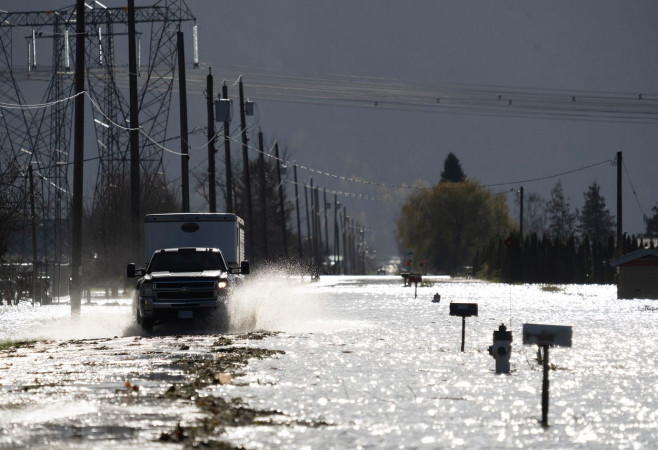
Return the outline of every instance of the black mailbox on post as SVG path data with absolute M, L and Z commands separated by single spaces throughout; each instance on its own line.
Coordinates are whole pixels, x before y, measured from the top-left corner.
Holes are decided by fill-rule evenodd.
M 449 312 L 451 316 L 458 316 L 463 317 L 478 316 L 478 303 L 456 303 L 450 302 L 450 308 Z
M 419 274 L 409 274 L 408 277 L 409 283 L 418 283 L 422 282 L 422 276 Z
M 564 326 L 527 323 L 523 325 L 523 343 L 527 345 L 532 345 L 536 344 L 543 349 L 542 361 L 543 365 L 542 400 L 542 424 L 548 427 L 549 393 L 549 347 L 555 346 L 572 347 L 572 326 Z
M 462 317 L 462 336 L 461 351 L 464 352 L 465 340 L 465 317 L 478 316 L 478 304 L 474 303 L 457 303 L 451 302 L 449 306 L 449 314 L 452 316 L 457 316 Z

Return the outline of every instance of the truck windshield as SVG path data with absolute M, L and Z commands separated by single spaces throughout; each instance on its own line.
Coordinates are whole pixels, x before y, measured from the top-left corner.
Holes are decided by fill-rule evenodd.
M 221 253 L 215 252 L 159 252 L 154 254 L 148 268 L 148 273 L 157 272 L 197 272 L 207 270 L 217 270 L 226 271 L 226 265 Z

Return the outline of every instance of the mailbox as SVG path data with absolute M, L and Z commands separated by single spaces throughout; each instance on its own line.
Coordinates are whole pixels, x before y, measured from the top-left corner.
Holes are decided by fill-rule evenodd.
M 451 302 L 449 312 L 451 316 L 458 316 L 463 317 L 478 316 L 478 303 L 455 303 Z
M 530 345 L 536 344 L 542 346 L 553 346 L 572 347 L 572 326 L 545 325 L 541 324 L 523 324 L 523 344 Z
M 418 274 L 409 274 L 408 277 L 409 283 L 418 283 L 422 282 L 422 276 Z
M 527 345 L 532 345 L 537 344 L 540 348 L 543 347 L 542 361 L 543 365 L 542 400 L 542 424 L 548 427 L 549 393 L 549 347 L 556 346 L 571 347 L 572 343 L 572 326 L 545 325 L 541 324 L 523 324 L 523 343 Z

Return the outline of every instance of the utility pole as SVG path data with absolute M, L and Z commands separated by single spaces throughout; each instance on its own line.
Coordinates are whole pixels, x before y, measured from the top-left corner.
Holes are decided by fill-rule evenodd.
M 263 254 L 265 259 L 269 258 L 268 251 L 267 215 L 267 209 L 266 192 L 267 188 L 266 184 L 265 169 L 264 150 L 263 133 L 259 129 L 259 176 L 261 189 L 260 196 L 260 200 L 262 212 L 261 221 L 263 248 Z
M 233 184 L 231 160 L 230 137 L 230 122 L 226 119 L 224 122 L 224 139 L 225 157 L 226 179 L 226 195 L 227 213 L 234 213 L 233 198 Z M 224 99 L 228 99 L 227 88 L 226 82 L 224 81 L 222 89 L 222 96 Z
M 334 236 L 333 240 L 334 246 L 334 251 L 335 273 L 336 275 L 340 275 L 340 264 L 339 239 L 338 216 L 338 206 L 339 206 L 337 198 L 337 194 L 334 194 Z
M 130 117 L 130 166 L 131 200 L 131 239 L 132 245 L 131 252 L 132 260 L 137 261 L 141 253 L 141 209 L 140 165 L 139 133 L 137 71 L 136 39 L 135 18 L 135 9 L 134 0 L 128 0 L 128 33 L 129 75 Z
M 312 261 L 314 253 L 313 252 L 313 236 L 311 232 L 311 226 L 310 213 L 308 201 L 307 185 L 305 184 L 304 188 L 305 200 L 306 219 L 307 223 L 307 233 L 308 247 L 309 255 Z M 311 178 L 311 184 L 312 182 L 312 176 Z
M 31 163 L 28 167 L 28 171 L 30 190 L 31 225 L 32 241 L 32 268 L 33 272 L 32 277 L 32 305 L 34 305 L 37 300 L 37 243 L 36 222 L 35 203 L 34 188 L 33 169 Z M 41 300 L 39 294 L 39 303 Z
M 322 240 L 320 219 L 319 198 L 319 188 L 312 185 L 310 193 L 311 197 L 311 203 L 313 227 L 314 256 L 315 266 L 319 268 L 321 264 L 321 256 Z
M 348 265 L 348 250 L 347 241 L 348 223 L 348 219 L 346 210 L 346 206 L 343 206 L 343 228 L 342 226 L 343 234 L 343 270 L 344 274 L 349 274 Z
M 84 133 L 85 111 L 83 94 L 84 90 L 85 64 L 85 5 L 84 0 L 76 0 L 76 39 L 75 84 L 76 97 L 74 107 L 74 152 L 73 175 L 72 222 L 71 266 L 72 265 L 70 298 L 71 302 L 71 315 L 78 316 L 80 312 L 82 291 L 82 266 L 81 262 L 83 191 Z
M 520 216 L 519 220 L 520 226 L 520 230 L 519 247 L 521 248 L 523 247 L 524 237 L 524 188 L 525 187 L 521 186 L 519 191 L 520 205 Z
M 177 31 L 177 46 L 179 73 L 179 88 L 180 110 L 181 155 L 182 187 L 182 206 L 183 212 L 190 212 L 189 195 L 189 172 L 188 168 L 189 158 L 188 132 L 187 115 L 186 86 L 185 67 L 184 44 L 184 35 L 182 31 Z
M 216 207 L 216 189 L 215 178 L 216 174 L 215 169 L 215 136 L 216 138 L 215 127 L 213 89 L 213 78 L 210 67 L 207 77 L 207 111 L 208 129 L 207 133 L 208 139 L 208 173 L 209 195 L 209 212 L 213 213 L 217 212 Z
M 330 254 L 329 249 L 328 228 L 327 207 L 327 193 L 326 188 L 323 189 L 324 211 L 324 215 L 325 237 L 325 252 L 327 256 Z
M 243 162 L 244 182 L 246 187 L 247 217 L 248 242 L 246 246 L 247 250 L 248 259 L 253 260 L 254 239 L 253 226 L 253 214 L 252 199 L 250 177 L 250 173 L 248 153 L 248 139 L 246 129 L 246 119 L 245 112 L 244 95 L 242 77 L 240 77 L 239 80 L 240 117 L 241 123 L 241 130 L 242 146 Z
M 512 252 L 516 251 L 518 255 L 518 275 L 520 280 L 524 279 L 523 249 L 524 245 L 524 189 L 522 185 L 520 188 L 520 231 L 519 244 L 517 249 L 512 249 Z M 511 278 L 511 272 L 510 275 Z
M 275 140 L 275 157 L 276 157 L 279 197 L 280 208 L 282 229 L 283 246 L 285 250 L 286 259 L 289 258 L 289 253 L 287 239 L 286 219 L 285 210 L 284 196 L 283 185 L 281 175 L 281 168 L 278 144 Z
M 615 256 L 620 257 L 623 253 L 623 233 L 622 210 L 622 166 L 623 162 L 622 157 L 622 152 L 618 150 L 617 154 L 617 158 L 616 162 L 617 166 L 617 231 L 616 235 L 617 239 L 615 252 Z
M 296 212 L 297 224 L 298 246 L 298 250 L 300 262 L 303 258 L 303 250 L 301 228 L 300 208 L 299 201 L 298 182 L 297 171 L 297 165 L 293 163 L 294 176 L 295 190 Z

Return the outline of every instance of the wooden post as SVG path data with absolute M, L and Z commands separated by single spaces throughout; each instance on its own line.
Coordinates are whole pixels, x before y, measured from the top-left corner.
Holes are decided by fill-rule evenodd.
M 548 426 L 549 395 L 549 345 L 543 345 L 543 372 L 542 395 L 542 426 Z
M 462 316 L 462 335 L 461 348 L 461 352 L 464 352 L 465 348 L 465 316 Z

